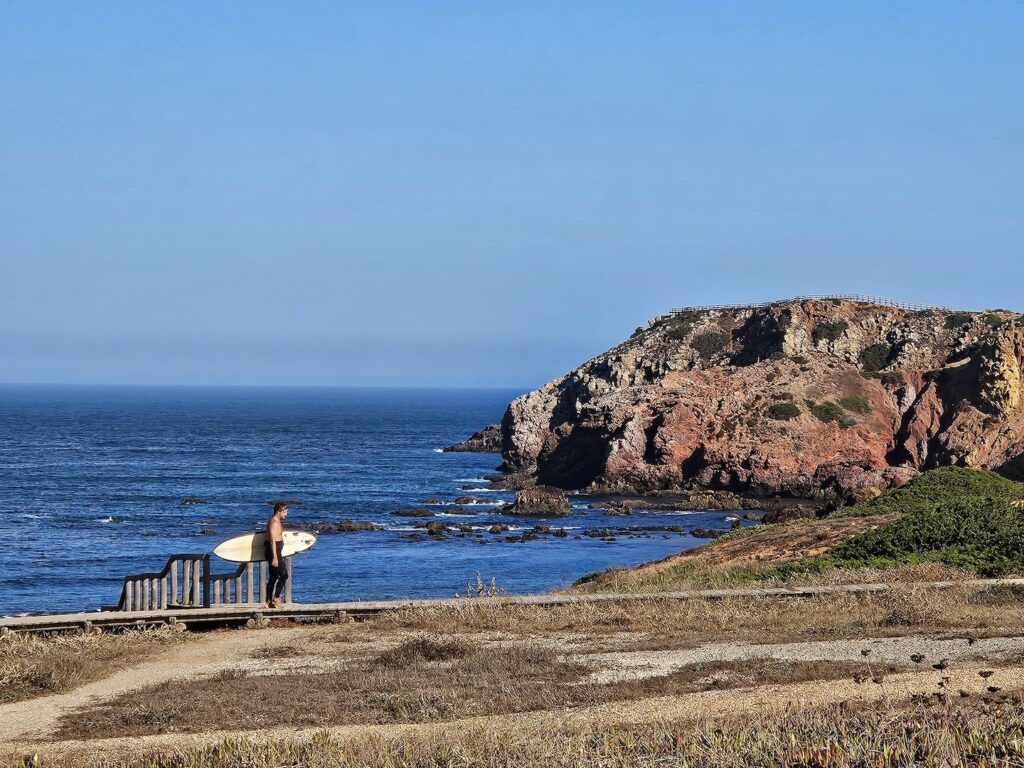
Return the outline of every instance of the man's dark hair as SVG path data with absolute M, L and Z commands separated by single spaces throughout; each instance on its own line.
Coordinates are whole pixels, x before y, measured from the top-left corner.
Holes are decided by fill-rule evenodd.
M 273 509 L 274 515 L 281 511 L 287 509 L 288 505 L 284 502 L 275 502 Z

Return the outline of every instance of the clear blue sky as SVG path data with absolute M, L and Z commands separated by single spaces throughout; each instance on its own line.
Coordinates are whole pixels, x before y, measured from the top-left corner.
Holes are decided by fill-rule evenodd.
M 756 301 L 811 292 L 863 292 L 972 308 L 1024 306 L 1024 5 L 1018 2 L 780 2 L 242 3 L 3 2 L 0 13 L 0 382 L 64 382 L 535 386 L 628 335 L 634 327 L 673 304 Z

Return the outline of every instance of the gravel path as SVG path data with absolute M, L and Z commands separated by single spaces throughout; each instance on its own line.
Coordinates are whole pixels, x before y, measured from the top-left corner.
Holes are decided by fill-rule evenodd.
M 858 661 L 907 664 L 913 663 L 910 654 L 922 654 L 925 658 L 920 664 L 928 666 L 943 659 L 956 660 L 985 658 L 990 659 L 1006 658 L 1024 653 L 1024 637 L 1005 637 L 975 640 L 972 644 L 967 638 L 935 639 L 919 636 L 806 642 L 781 644 L 745 644 L 733 643 L 711 644 L 692 649 L 594 653 L 577 656 L 581 661 L 600 668 L 590 679 L 601 683 L 666 675 L 692 664 L 722 661 L 741 661 L 761 658 L 788 661 Z M 865 650 L 870 651 L 866 657 L 861 652 Z
M 237 631 L 210 633 L 175 646 L 168 652 L 100 680 L 82 686 L 66 693 L 0 705 L 0 745 L 22 741 L 43 739 L 54 730 L 59 718 L 66 713 L 96 705 L 102 701 L 139 688 L 173 680 L 189 679 L 209 675 L 245 662 L 252 653 L 263 647 L 286 643 L 295 638 L 302 630 L 286 629 L 269 629 L 258 631 Z

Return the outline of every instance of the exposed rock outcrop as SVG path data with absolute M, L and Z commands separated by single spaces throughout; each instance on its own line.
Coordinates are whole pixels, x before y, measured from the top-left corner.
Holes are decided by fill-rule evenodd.
M 905 482 L 927 467 L 959 465 L 1024 474 L 1024 318 L 1013 312 L 966 313 L 935 310 L 911 311 L 889 306 L 830 299 L 777 302 L 768 306 L 690 312 L 658 318 L 623 343 L 510 404 L 502 421 L 503 466 L 521 486 L 537 483 L 561 488 L 618 493 L 723 490 L 744 494 L 824 499 L 854 499 Z
M 474 433 L 464 441 L 451 445 L 443 449 L 444 452 L 468 452 L 491 453 L 500 453 L 502 446 L 502 434 L 500 425 L 489 425 Z

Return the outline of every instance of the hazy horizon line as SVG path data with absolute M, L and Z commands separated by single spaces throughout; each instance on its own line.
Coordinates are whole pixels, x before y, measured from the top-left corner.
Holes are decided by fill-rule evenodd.
M 530 391 L 537 386 L 516 386 L 512 385 L 492 386 L 455 386 L 380 384 L 263 384 L 241 383 L 129 383 L 107 382 L 50 382 L 12 381 L 0 383 L 0 388 L 27 387 L 78 388 L 181 388 L 226 389 L 230 388 L 247 389 L 349 389 L 414 390 L 491 390 L 495 391 L 512 390 Z

